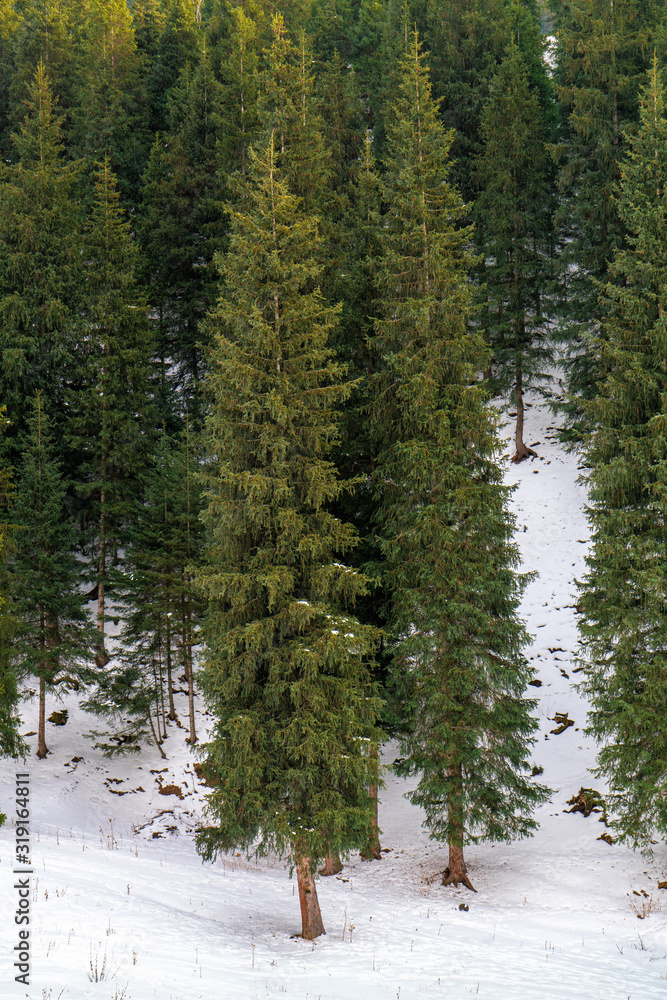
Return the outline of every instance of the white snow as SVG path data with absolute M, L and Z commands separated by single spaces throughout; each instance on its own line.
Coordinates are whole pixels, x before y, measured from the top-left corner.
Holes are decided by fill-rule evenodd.
M 298 897 L 281 861 L 255 862 L 237 854 L 203 865 L 189 835 L 201 816 L 205 790 L 196 777 L 183 730 L 172 726 L 165 762 L 154 749 L 135 757 L 106 761 L 81 734 L 96 725 L 68 695 L 69 722 L 63 728 L 48 724 L 49 758 L 0 762 L 0 805 L 10 818 L 0 832 L 1 998 L 124 1000 L 227 1000 L 274 997 L 302 1000 L 420 1000 L 424 998 L 514 1000 L 662 1000 L 667 994 L 667 893 L 656 886 L 667 874 L 667 850 L 658 843 L 653 860 L 598 839 L 605 829 L 598 815 L 566 814 L 567 802 L 583 785 L 605 790 L 591 774 L 596 748 L 584 734 L 585 706 L 573 687 L 576 645 L 575 578 L 583 573 L 588 533 L 575 455 L 565 455 L 556 440 L 555 419 L 536 404 L 527 412 L 527 438 L 540 457 L 513 467 L 505 456 L 508 480 L 518 485 L 513 501 L 525 567 L 540 574 L 527 590 L 522 610 L 534 640 L 529 652 L 542 686 L 530 689 L 538 700 L 540 735 L 533 755 L 554 795 L 537 813 L 541 826 L 535 837 L 517 844 L 468 847 L 467 860 L 476 893 L 439 886 L 447 852 L 421 830 L 421 811 L 402 796 L 409 784 L 388 772 L 380 809 L 383 861 L 363 863 L 356 855 L 338 877 L 319 879 L 318 888 L 327 935 L 312 943 L 291 936 L 300 930 Z M 14 773 L 30 771 L 32 846 L 30 986 L 15 983 L 12 964 L 18 929 L 13 922 Z M 24 732 L 36 729 L 35 697 L 23 704 Z M 575 724 L 553 736 L 555 713 L 567 713 Z M 158 792 L 171 783 L 181 787 L 184 799 Z M 179 694 L 178 711 L 186 718 L 186 696 Z M 385 760 L 392 761 L 398 748 L 385 747 Z

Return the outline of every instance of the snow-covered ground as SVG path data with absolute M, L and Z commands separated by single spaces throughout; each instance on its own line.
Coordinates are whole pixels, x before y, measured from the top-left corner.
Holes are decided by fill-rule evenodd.
M 605 790 L 591 775 L 596 750 L 583 731 L 586 708 L 576 690 L 575 578 L 583 573 L 588 534 L 575 455 L 565 455 L 557 442 L 554 417 L 536 405 L 527 411 L 527 439 L 540 457 L 507 469 L 508 480 L 517 484 L 514 502 L 525 569 L 540 572 L 525 594 L 523 613 L 534 641 L 529 653 L 535 668 L 540 734 L 533 755 L 554 795 L 537 813 L 541 826 L 534 839 L 511 845 L 484 845 L 467 849 L 468 866 L 477 893 L 441 887 L 439 875 L 446 863 L 446 849 L 429 841 L 421 827 L 421 811 L 402 797 L 409 784 L 387 773 L 380 814 L 384 852 L 382 862 L 352 861 L 338 877 L 319 879 L 318 887 L 327 935 L 312 943 L 293 936 L 301 926 L 294 885 L 280 862 L 257 864 L 238 854 L 208 865 L 200 862 L 189 835 L 202 813 L 205 790 L 197 779 L 182 729 L 172 727 L 163 762 L 156 751 L 108 762 L 79 734 L 94 726 L 70 698 L 63 703 L 71 715 L 66 726 L 47 725 L 51 755 L 44 761 L 0 761 L 0 805 L 12 820 L 15 771 L 30 770 L 33 874 L 31 878 L 31 985 L 14 983 L 13 955 L 19 929 L 12 920 L 18 897 L 12 872 L 15 826 L 10 820 L 0 832 L 0 998 L 132 1000 L 227 1000 L 274 997 L 296 1000 L 416 1000 L 422 998 L 513 1000 L 662 1000 L 667 994 L 667 891 L 656 886 L 667 874 L 667 849 L 660 843 L 651 862 L 628 849 L 599 839 L 605 829 L 598 814 L 567 813 L 567 801 L 583 786 Z M 35 699 L 24 704 L 24 733 L 36 729 Z M 559 712 L 575 722 L 555 735 Z M 183 799 L 159 791 L 170 784 L 179 786 Z M 186 695 L 178 695 L 181 718 L 186 718 Z M 388 746 L 384 756 L 391 762 L 397 748 Z

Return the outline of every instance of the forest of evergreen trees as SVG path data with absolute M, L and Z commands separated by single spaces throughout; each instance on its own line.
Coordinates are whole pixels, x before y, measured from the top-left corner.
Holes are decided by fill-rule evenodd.
M 353 849 L 377 856 L 378 747 L 387 732 L 402 739 L 401 772 L 420 778 L 414 794 L 433 835 L 450 846 L 444 883 L 471 885 L 462 850 L 468 842 L 526 837 L 536 825 L 531 812 L 549 793 L 530 774 L 535 728 L 519 603 L 524 589 L 491 398 L 502 396 L 515 420 L 515 462 L 535 454 L 524 440 L 524 391 L 538 389 L 548 398 L 556 356 L 564 370 L 563 437 L 582 450 L 590 473 L 592 552 L 581 593 L 584 682 L 618 833 L 636 845 L 667 831 L 667 322 L 667 123 L 664 94 L 667 12 L 653 0 L 320 0 L 51 0 L 0 0 L 0 402 L 3 418 L 0 478 L 0 750 L 25 753 L 17 726 L 17 691 L 25 682 L 39 690 L 38 757 L 46 757 L 46 698 L 72 688 L 101 721 L 96 744 L 111 754 L 163 742 L 180 684 L 189 694 L 188 741 L 196 745 L 195 678 L 215 721 L 202 755 L 216 823 L 199 832 L 201 854 L 251 845 L 289 857 L 297 870 L 306 938 L 323 933 L 312 872 Z

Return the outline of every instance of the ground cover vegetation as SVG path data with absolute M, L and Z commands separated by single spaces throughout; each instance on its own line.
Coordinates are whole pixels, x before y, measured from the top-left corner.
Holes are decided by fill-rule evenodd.
M 490 398 L 499 397 L 516 419 L 515 462 L 535 456 L 522 397 L 527 387 L 548 391 L 555 342 L 565 358 L 567 433 L 590 467 L 593 552 L 581 596 L 584 680 L 617 834 L 640 846 L 667 832 L 664 699 L 665 188 L 664 70 L 667 18 L 662 4 L 627 0 L 541 4 L 536 0 L 378 0 L 233 4 L 233 0 L 0 0 L 0 507 L 0 749 L 23 753 L 16 710 L 20 684 L 39 684 L 39 758 L 48 754 L 43 721 L 47 700 L 72 685 L 103 723 L 92 735 L 111 754 L 153 741 L 163 752 L 177 722 L 173 694 L 179 682 L 190 695 L 186 739 L 196 745 L 194 698 L 204 697 L 214 723 L 199 756 L 211 786 L 209 823 L 197 837 L 204 858 L 236 847 L 278 852 L 296 869 L 305 937 L 323 934 L 314 874 L 333 871 L 352 849 L 377 858 L 378 746 L 388 732 L 402 741 L 401 771 L 419 776 L 413 799 L 423 806 L 430 835 L 450 847 L 444 883 L 473 886 L 463 857 L 466 843 L 529 836 L 546 789 L 531 777 L 529 759 L 535 731 L 518 606 L 523 589 Z

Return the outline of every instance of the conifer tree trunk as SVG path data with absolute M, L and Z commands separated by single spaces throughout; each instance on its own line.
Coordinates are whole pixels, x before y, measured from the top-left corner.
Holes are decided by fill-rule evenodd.
M 102 489 L 100 495 L 100 533 L 98 549 L 98 591 L 97 614 L 97 626 L 99 638 L 99 644 L 95 659 L 96 665 L 100 670 L 109 661 L 105 649 L 105 580 L 104 580 L 106 557 L 105 522 L 105 490 Z
M 182 608 L 182 633 L 183 657 L 188 693 L 189 734 L 188 741 L 193 746 L 197 741 L 194 707 L 194 689 L 192 659 L 191 607 L 187 597 L 184 593 L 181 598 Z
M 45 740 L 45 679 L 43 675 L 39 677 L 39 701 L 38 734 L 38 745 L 37 756 L 40 760 L 46 758 L 48 751 Z
M 516 414 L 515 442 L 516 450 L 511 461 L 518 463 L 529 457 L 537 457 L 536 452 L 525 444 L 523 438 L 524 416 L 523 379 L 523 374 L 520 333 L 517 331 L 515 339 L 515 392 Z
M 370 753 L 371 757 L 371 771 L 373 778 L 372 782 L 369 788 L 369 794 L 372 801 L 372 812 L 370 836 L 369 843 L 360 856 L 365 860 L 381 860 L 381 846 L 379 836 L 378 811 L 378 781 L 379 759 L 378 748 L 375 743 L 371 749 Z
M 326 933 L 323 923 L 321 913 L 314 877 L 312 872 L 310 859 L 303 853 L 303 849 L 297 845 L 295 849 L 295 853 L 297 880 L 302 921 L 302 937 L 307 940 L 312 940 Z
M 324 877 L 338 874 L 343 870 L 343 866 L 340 860 L 338 853 L 334 851 L 327 855 L 324 866 L 319 870 L 319 874 Z
M 171 661 L 171 634 L 169 626 L 169 622 L 167 619 L 166 634 L 166 649 L 167 671 L 168 700 L 169 706 L 169 711 L 167 718 L 171 721 L 175 720 L 176 716 L 173 693 L 172 662 Z
M 462 768 L 460 764 L 449 769 L 448 778 L 454 779 L 455 789 L 448 799 L 448 811 L 450 831 L 449 842 L 449 863 L 443 875 L 442 886 L 462 884 L 471 891 L 476 891 L 467 877 L 467 869 L 464 858 L 463 845 L 463 839 L 464 833 L 462 811 L 463 791 L 463 783 Z

